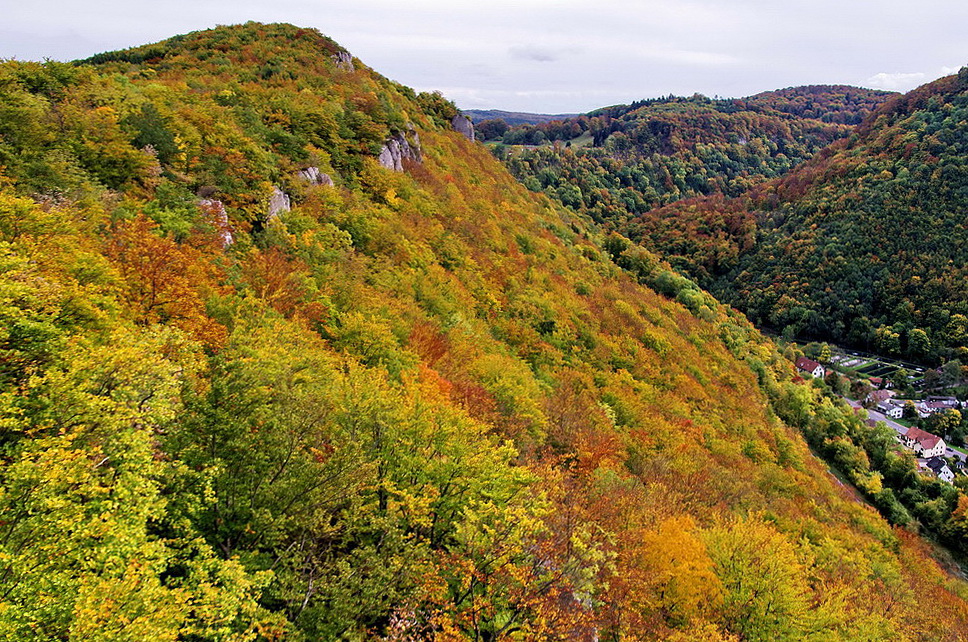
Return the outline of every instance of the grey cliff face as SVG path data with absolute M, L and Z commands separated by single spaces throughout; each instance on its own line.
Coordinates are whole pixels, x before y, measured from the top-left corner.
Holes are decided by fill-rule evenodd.
M 422 162 L 422 156 L 419 138 L 416 131 L 411 128 L 406 134 L 398 133 L 388 139 L 384 145 L 379 155 L 378 160 L 381 166 L 399 172 L 403 171 L 403 160 L 409 160 L 418 163 Z
M 289 196 L 275 185 L 269 199 L 268 212 L 267 221 L 276 217 L 282 212 L 289 212 L 291 205 Z
M 453 129 L 464 136 L 471 141 L 475 141 L 475 130 L 472 120 L 467 116 L 463 114 L 457 114 L 452 120 L 451 122 Z
M 223 249 L 227 248 L 234 243 L 234 239 L 225 209 L 224 204 L 221 200 L 205 198 L 198 201 L 199 208 L 208 216 L 210 224 L 215 226 L 218 231 L 217 233 L 220 244 Z
M 337 68 L 346 71 L 351 72 L 355 70 L 352 56 L 349 52 L 345 51 L 340 51 L 332 56 Z
M 334 182 L 329 175 L 321 172 L 318 167 L 311 166 L 299 171 L 299 177 L 306 181 L 311 185 L 318 186 L 325 186 L 330 187 L 334 186 Z

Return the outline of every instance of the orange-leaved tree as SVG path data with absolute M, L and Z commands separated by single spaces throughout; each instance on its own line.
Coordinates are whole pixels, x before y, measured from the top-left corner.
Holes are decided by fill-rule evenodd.
M 123 278 L 128 301 L 137 322 L 142 325 L 168 323 L 186 331 L 210 347 L 219 347 L 225 341 L 225 328 L 206 314 L 205 298 L 222 290 L 218 282 L 221 271 L 202 244 L 178 243 L 168 237 L 157 235 L 157 225 L 141 215 L 132 220 L 117 222 L 107 243 L 106 254 L 114 262 Z

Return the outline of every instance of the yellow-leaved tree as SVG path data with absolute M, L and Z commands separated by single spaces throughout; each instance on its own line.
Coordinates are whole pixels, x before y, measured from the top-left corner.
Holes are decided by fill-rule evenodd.
M 155 329 L 144 332 L 118 331 L 102 346 L 75 340 L 65 353 L 67 365 L 30 380 L 25 395 L 46 402 L 27 419 L 8 415 L 5 422 L 22 424 L 17 432 L 36 437 L 8 445 L 9 464 L 4 467 L 0 495 L 0 640 L 179 640 L 187 636 L 212 640 L 252 640 L 260 633 L 269 637 L 282 632 L 275 618 L 262 611 L 255 600 L 272 574 L 248 574 L 235 560 L 218 558 L 204 541 L 166 517 L 167 501 L 162 492 L 167 465 L 157 449 L 157 437 L 180 411 L 179 390 L 199 367 L 198 350 L 176 329 Z

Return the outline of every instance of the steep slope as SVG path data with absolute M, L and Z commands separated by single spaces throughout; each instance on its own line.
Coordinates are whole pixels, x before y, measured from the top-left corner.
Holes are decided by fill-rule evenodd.
M 646 214 L 627 228 L 630 235 L 661 251 L 728 302 L 747 312 L 754 320 L 773 325 L 795 336 L 825 337 L 921 360 L 965 356 L 968 343 L 968 280 L 964 212 L 968 204 L 968 171 L 965 164 L 968 111 L 968 71 L 963 71 L 889 102 L 867 119 L 849 139 L 824 151 L 817 159 L 775 183 L 763 186 L 741 200 L 691 201 Z
M 10 639 L 392 639 L 949 640 L 968 632 L 967 586 L 944 572 L 915 534 L 891 526 L 814 458 L 791 423 L 813 435 L 829 432 L 852 480 L 899 524 L 911 520 L 850 438 L 885 438 L 815 387 L 793 380 L 790 363 L 744 321 L 644 251 L 615 236 L 601 240 L 573 214 L 524 190 L 484 149 L 452 131 L 453 105 L 384 80 L 317 32 L 284 25 L 250 24 L 201 32 L 71 65 L 7 62 L 0 67 L 0 143 L 6 168 L 0 198 L 0 416 L 2 447 L 0 630 Z M 958 490 L 929 484 L 933 509 L 955 531 L 966 519 Z
M 839 86 L 811 86 L 768 92 L 741 99 L 713 100 L 699 95 L 688 98 L 671 97 L 606 108 L 579 117 L 530 127 L 517 127 L 504 132 L 487 122 L 478 125 L 483 139 L 500 131 L 504 144 L 539 144 L 558 141 L 558 145 L 499 152 L 506 157 L 508 168 L 533 191 L 543 191 L 567 205 L 581 209 L 600 222 L 620 230 L 625 222 L 655 207 L 686 197 L 709 194 L 737 195 L 765 179 L 778 177 L 812 156 L 824 146 L 848 134 L 852 126 L 889 97 L 889 93 Z

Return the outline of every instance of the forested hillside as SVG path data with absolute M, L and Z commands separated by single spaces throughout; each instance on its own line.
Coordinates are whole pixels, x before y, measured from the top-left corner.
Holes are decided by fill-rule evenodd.
M 828 144 L 848 134 L 851 128 L 892 94 L 843 86 L 811 86 L 768 92 L 741 99 L 711 99 L 698 95 L 689 98 L 671 97 L 606 108 L 576 118 L 508 129 L 495 120 L 478 124 L 482 139 L 499 138 L 503 144 L 496 150 L 513 174 L 534 191 L 542 191 L 562 202 L 589 214 L 597 221 L 621 230 L 625 222 L 658 206 L 692 196 L 714 194 L 736 196 L 765 179 L 780 177 Z M 537 147 L 503 147 L 523 144 Z
M 456 109 L 438 95 L 416 93 L 376 74 L 315 30 L 252 23 L 200 32 L 74 64 L 0 62 L 0 637 L 12 640 L 843 640 L 959 640 L 968 636 L 968 585 L 934 560 L 940 555 L 918 531 L 968 553 L 968 498 L 957 488 L 918 477 L 912 457 L 894 453 L 889 429 L 869 426 L 823 388 L 794 378 L 791 362 L 748 323 L 649 253 L 517 183 L 484 147 L 454 131 Z M 838 481 L 805 444 L 803 433 L 857 489 Z
M 692 200 L 646 214 L 623 228 L 627 234 L 656 249 L 723 299 L 745 311 L 753 320 L 774 326 L 792 336 L 822 337 L 924 361 L 968 356 L 968 254 L 964 212 L 968 209 L 968 68 L 889 102 L 867 119 L 848 140 L 836 144 L 782 180 L 762 186 L 740 199 Z
M 468 109 L 463 112 L 468 116 L 476 123 L 483 121 L 503 121 L 505 125 L 511 126 L 525 124 L 536 124 L 548 122 L 554 120 L 560 120 L 577 116 L 577 114 L 542 114 L 523 112 L 513 112 L 498 110 L 478 110 Z

